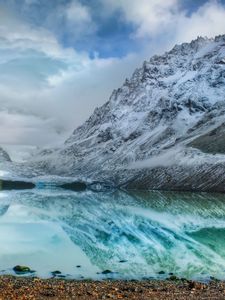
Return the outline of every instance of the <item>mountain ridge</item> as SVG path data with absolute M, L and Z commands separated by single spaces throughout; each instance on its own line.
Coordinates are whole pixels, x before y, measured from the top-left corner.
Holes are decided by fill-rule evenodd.
M 6 151 L 0 147 L 0 162 L 11 162 L 11 158 L 10 157 Z
M 224 168 L 225 160 L 224 151 L 217 148 L 224 147 L 220 142 L 220 138 L 215 139 L 217 132 L 212 139 L 210 133 L 220 128 L 219 133 L 223 137 L 225 109 L 225 34 L 211 39 L 200 37 L 190 43 L 184 43 L 176 46 L 170 51 L 160 56 L 154 55 L 149 61 L 145 61 L 142 67 L 136 69 L 130 79 L 126 79 L 123 86 L 113 92 L 108 102 L 96 110 L 85 123 L 76 129 L 61 148 L 43 151 L 34 160 L 28 163 L 41 171 L 39 173 L 66 176 L 72 176 L 78 178 L 98 179 L 104 181 L 111 181 L 113 184 L 130 188 L 161 189 L 207 190 L 207 186 L 201 181 L 201 173 L 207 172 L 207 182 L 210 181 L 210 171 L 213 175 L 208 189 L 225 191 L 221 183 L 221 178 L 217 178 L 212 170 L 218 165 L 218 174 L 221 174 L 220 168 Z M 211 147 L 205 152 L 206 141 L 212 141 L 219 147 Z M 177 175 L 188 181 L 185 186 L 183 179 L 179 181 Z M 166 180 L 165 172 L 169 173 L 170 180 Z M 196 177 L 196 185 L 191 179 Z

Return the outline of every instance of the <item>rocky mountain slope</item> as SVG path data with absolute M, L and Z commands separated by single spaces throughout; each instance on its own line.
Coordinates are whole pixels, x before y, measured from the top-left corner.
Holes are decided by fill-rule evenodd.
M 7 152 L 0 147 L 0 163 L 6 162 L 10 162 L 11 160 Z
M 225 191 L 225 39 L 225 35 L 213 39 L 199 38 L 191 42 L 176 46 L 170 51 L 161 56 L 154 56 L 140 68 L 135 71 L 130 79 L 126 80 L 122 87 L 113 92 L 109 100 L 101 107 L 96 109 L 89 119 L 81 126 L 77 128 L 61 148 L 43 151 L 31 164 L 42 173 L 91 179 L 111 182 L 116 185 L 123 186 L 128 188 Z

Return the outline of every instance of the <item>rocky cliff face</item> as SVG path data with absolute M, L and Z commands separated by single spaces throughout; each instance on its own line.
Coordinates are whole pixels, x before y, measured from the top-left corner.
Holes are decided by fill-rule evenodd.
M 11 160 L 7 152 L 5 151 L 0 147 L 0 163 L 5 162 L 11 162 Z
M 42 152 L 36 160 L 35 164 L 46 173 L 61 175 L 92 178 L 111 181 L 118 185 L 122 185 L 129 188 L 158 189 L 209 190 L 216 190 L 225 191 L 225 81 L 225 35 L 214 39 L 200 38 L 191 42 L 176 46 L 170 51 L 161 56 L 155 56 L 134 72 L 131 78 L 126 80 L 122 87 L 113 92 L 109 100 L 101 107 L 96 109 L 90 118 L 81 126 L 75 130 L 71 136 L 60 149 Z

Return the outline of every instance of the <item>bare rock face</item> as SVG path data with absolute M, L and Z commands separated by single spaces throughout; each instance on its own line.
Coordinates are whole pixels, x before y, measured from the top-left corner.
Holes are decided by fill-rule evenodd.
M 3 162 L 11 162 L 11 161 L 10 157 L 6 151 L 4 151 L 0 146 L 0 163 Z
M 57 175 L 83 177 L 91 179 L 111 181 L 115 184 L 129 188 L 195 190 L 223 190 L 225 185 L 225 150 L 224 145 L 225 95 L 225 35 L 213 39 L 199 38 L 191 42 L 176 46 L 170 51 L 161 56 L 154 56 L 140 68 L 135 71 L 130 79 L 126 80 L 122 87 L 112 93 L 109 101 L 95 111 L 85 123 L 74 131 L 72 135 L 61 148 L 45 153 L 40 154 L 36 159 L 35 166 L 45 173 Z
M 218 154 L 225 154 L 225 123 L 223 123 L 223 124 L 207 133 L 198 137 L 189 144 L 189 146 L 200 149 L 202 151 L 206 153 Z

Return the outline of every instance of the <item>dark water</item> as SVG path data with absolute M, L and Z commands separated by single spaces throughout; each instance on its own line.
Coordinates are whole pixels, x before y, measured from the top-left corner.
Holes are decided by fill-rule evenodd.
M 171 272 L 178 276 L 196 279 L 207 279 L 211 276 L 225 280 L 225 195 L 208 194 L 145 192 L 139 192 L 130 194 L 122 192 L 104 193 L 98 193 L 88 192 L 76 193 L 59 189 L 51 190 L 35 190 L 0 192 L 0 267 L 3 273 L 13 273 L 12 268 L 16 265 L 26 265 L 37 271 L 36 276 L 49 277 L 52 271 L 59 270 L 69 278 L 103 278 L 107 277 L 120 278 L 136 278 L 151 277 L 164 278 Z M 114 273 L 108 275 L 100 274 L 103 270 L 110 270 Z M 159 275 L 160 270 L 166 273 Z

